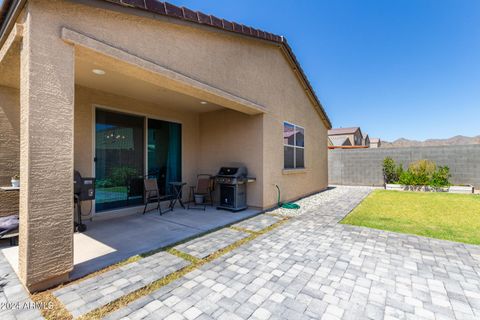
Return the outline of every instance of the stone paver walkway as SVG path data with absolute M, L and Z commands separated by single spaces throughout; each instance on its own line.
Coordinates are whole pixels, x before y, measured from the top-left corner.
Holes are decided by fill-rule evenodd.
M 42 306 L 34 305 L 27 292 L 20 282 L 16 274 L 2 253 L 0 253 L 0 319 L 4 320 L 17 319 L 22 319 L 26 320 L 31 319 L 43 319 L 38 308 L 48 308 L 48 305 Z
M 262 214 L 257 216 L 243 221 L 233 225 L 235 227 L 246 229 L 252 231 L 258 232 L 280 221 L 282 219 L 281 218 L 267 214 Z
M 192 272 L 149 295 L 141 298 L 109 315 L 107 319 L 247 319 L 476 319 L 480 318 L 480 246 L 470 245 L 339 224 L 337 223 L 369 193 L 372 189 L 359 187 L 339 187 L 329 191 L 322 204 L 298 217 Z
M 143 287 L 176 271 L 190 264 L 185 260 L 165 252 L 160 252 L 135 262 L 130 263 L 115 269 L 83 281 L 69 285 L 54 291 L 54 295 L 64 304 L 73 317 L 78 317 L 134 291 Z
M 239 231 L 227 228 L 205 235 L 174 247 L 175 249 L 186 253 L 193 256 L 201 259 L 206 257 L 217 251 L 226 247 L 240 240 L 249 236 L 249 234 L 244 232 Z

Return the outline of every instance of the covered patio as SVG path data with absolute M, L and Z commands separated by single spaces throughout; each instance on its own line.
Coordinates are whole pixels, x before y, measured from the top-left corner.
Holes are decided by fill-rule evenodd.
M 237 222 L 259 214 L 259 210 L 250 209 L 235 213 L 208 206 L 206 210 L 189 210 L 178 207 L 167 213 L 160 215 L 154 210 L 144 215 L 136 214 L 84 222 L 87 226 L 87 232 L 74 234 L 74 270 L 70 275 L 70 279 L 76 279 L 136 255 L 166 247 Z M 16 272 L 18 272 L 18 246 L 10 247 L 8 241 L 4 240 L 0 244 L 0 249 Z
M 188 202 L 190 186 L 195 186 L 198 174 L 216 175 L 220 167 L 236 164 L 247 166 L 250 175 L 258 179 L 248 187 L 247 206 L 257 208 L 263 208 L 262 182 L 262 143 L 255 143 L 262 135 L 264 107 L 256 103 L 178 72 L 164 64 L 160 64 L 121 48 L 65 27 L 51 35 L 59 47 L 55 55 L 43 55 L 36 48 L 28 59 L 46 59 L 52 79 L 35 78 L 31 76 L 44 72 L 21 67 L 20 44 L 32 29 L 17 25 L 6 48 L 7 55 L 0 57 L 0 62 L 16 61 L 8 66 L 0 64 L 12 74 L 11 88 L 3 94 L 13 101 L 1 106 L 16 116 L 10 121 L 17 132 L 13 149 L 20 151 L 13 170 L 20 171 L 20 227 L 19 246 L 3 248 L 3 252 L 29 290 L 36 291 L 85 275 L 135 255 L 160 248 L 255 215 L 259 210 L 247 210 L 235 213 L 210 208 L 205 211 L 177 209 L 162 216 L 155 214 L 141 215 L 144 198 L 143 179 L 156 170 L 160 192 L 167 194 L 171 182 L 184 184 L 183 200 Z M 75 169 L 83 176 L 96 178 L 97 198 L 90 204 L 83 205 L 85 215 L 90 209 L 94 222 L 87 222 L 87 232 L 73 234 L 74 205 L 73 200 L 73 175 Z M 32 99 L 19 100 L 23 92 L 44 92 L 49 84 L 58 89 L 44 100 L 36 102 L 37 95 L 24 94 Z M 127 183 L 118 183 L 127 175 L 137 179 L 137 190 Z M 21 83 L 24 78 L 29 80 L 28 86 Z M 34 67 L 43 63 L 30 62 Z M 58 56 L 61 51 L 67 56 Z

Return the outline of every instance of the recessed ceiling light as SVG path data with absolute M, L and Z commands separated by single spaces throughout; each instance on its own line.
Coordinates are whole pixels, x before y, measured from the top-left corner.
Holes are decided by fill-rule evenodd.
M 205 101 L 201 101 L 200 104 L 205 105 L 208 103 Z
M 92 69 L 92 72 L 97 75 L 105 75 L 106 73 L 104 70 L 100 69 Z

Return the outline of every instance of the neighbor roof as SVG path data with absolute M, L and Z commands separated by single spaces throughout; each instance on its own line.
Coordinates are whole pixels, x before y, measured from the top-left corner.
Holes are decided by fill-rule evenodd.
M 361 129 L 358 127 L 352 127 L 348 128 L 336 128 L 329 130 L 328 131 L 328 135 L 337 135 L 354 134 L 357 130 Z
M 380 139 L 378 138 L 370 138 L 370 142 L 372 143 L 376 143 L 380 141 Z
M 350 146 L 352 145 L 350 139 L 347 137 L 329 137 L 330 140 L 333 146 Z
M 156 0 L 98 0 L 115 4 L 122 6 L 134 8 L 165 16 L 212 27 L 222 30 L 281 44 L 292 61 L 295 66 L 293 71 L 298 72 L 306 87 L 315 101 L 323 116 L 328 128 L 332 127 L 331 122 L 315 92 L 287 41 L 285 37 L 277 35 L 234 22 L 219 18 L 212 15 L 208 15 L 198 11 L 194 11 L 184 7 L 179 7 L 169 3 Z M 13 15 L 12 8 L 18 8 L 27 1 L 25 0 L 4 0 L 3 4 L 0 8 L 0 47 L 2 44 L 2 39 L 5 35 L 6 30 L 6 26 Z

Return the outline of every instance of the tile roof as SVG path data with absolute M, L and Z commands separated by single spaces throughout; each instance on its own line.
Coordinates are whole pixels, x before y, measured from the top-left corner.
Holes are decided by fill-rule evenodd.
M 184 7 L 179 7 L 169 3 L 156 0 L 99 0 L 102 1 L 146 11 L 165 16 L 212 27 L 226 31 L 277 43 L 283 46 L 295 66 L 293 71 L 298 72 L 306 87 L 315 101 L 323 116 L 328 128 L 331 128 L 332 124 L 326 112 L 316 94 L 300 64 L 288 43 L 285 37 L 277 35 L 261 30 L 241 24 L 223 19 L 197 11 L 191 10 Z M 3 28 L 7 22 L 7 12 L 13 4 L 21 0 L 4 0 L 2 5 L 0 5 L 0 26 L 3 32 Z M 3 38 L 5 34 L 0 34 Z M 26 0 L 21 1 L 26 3 Z
M 184 7 L 179 7 L 169 3 L 156 0 L 101 0 L 103 1 L 134 8 L 182 20 L 204 25 L 247 36 L 277 43 L 282 44 L 295 65 L 295 71 L 298 71 L 308 90 L 318 105 L 321 112 L 324 116 L 328 127 L 331 128 L 332 124 L 327 114 L 315 92 L 302 68 L 285 37 L 277 35 L 261 30 L 241 24 L 223 19 L 197 11 L 192 10 Z
M 102 0 L 104 1 L 113 3 L 124 6 L 136 8 L 143 10 L 170 17 L 206 25 L 228 31 L 275 42 L 282 43 L 285 39 L 281 36 L 277 35 L 257 29 L 234 22 L 219 18 L 215 16 L 206 14 L 183 7 L 179 7 L 169 3 L 156 0 Z
M 347 137 L 329 137 L 330 140 L 333 146 L 350 146 L 352 145 L 350 139 Z
M 337 135 L 348 134 L 352 134 L 359 130 L 359 127 L 352 127 L 348 128 L 336 128 L 329 130 L 328 131 L 328 135 Z

